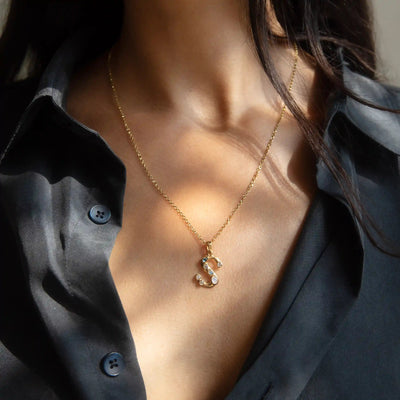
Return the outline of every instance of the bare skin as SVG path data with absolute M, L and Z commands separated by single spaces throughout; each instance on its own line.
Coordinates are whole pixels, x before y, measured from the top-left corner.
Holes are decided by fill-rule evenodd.
M 75 73 L 68 96 L 67 110 L 76 119 L 99 132 L 126 166 L 127 176 L 123 226 L 118 236 L 110 258 L 110 269 L 129 322 L 149 400 L 222 400 L 233 387 L 269 307 L 296 242 L 315 190 L 315 160 L 293 117 L 285 116 L 264 168 L 253 190 L 231 223 L 213 245 L 215 253 L 225 263 L 219 274 L 221 281 L 213 290 L 198 287 L 193 277 L 198 271 L 203 249 L 175 212 L 154 189 L 144 174 L 128 141 L 113 103 L 106 73 L 106 54 Z M 127 1 L 122 35 L 113 51 L 112 68 L 122 105 L 151 172 L 204 238 L 210 239 L 222 224 L 250 181 L 280 110 L 279 100 L 263 71 L 252 47 L 244 2 L 236 0 L 173 1 L 155 0 Z M 301 58 L 293 93 L 300 106 L 311 117 L 318 82 L 313 67 Z M 277 47 L 273 54 L 277 67 L 286 80 L 290 74 L 294 52 L 291 48 Z

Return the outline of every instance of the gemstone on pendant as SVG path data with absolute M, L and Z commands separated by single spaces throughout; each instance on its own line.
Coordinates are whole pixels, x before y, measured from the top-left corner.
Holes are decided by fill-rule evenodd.
M 211 288 L 212 287 L 219 283 L 219 278 L 216 274 L 215 269 L 216 267 L 220 268 L 223 265 L 220 259 L 212 254 L 210 246 L 207 248 L 208 254 L 201 258 L 201 265 L 203 269 L 208 275 L 210 280 L 208 280 L 200 274 L 195 275 L 197 281 L 200 286 L 207 287 Z

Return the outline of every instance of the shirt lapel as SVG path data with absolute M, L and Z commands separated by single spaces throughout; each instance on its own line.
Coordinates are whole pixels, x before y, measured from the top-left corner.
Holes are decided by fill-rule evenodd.
M 349 312 L 355 303 L 361 286 L 364 252 L 362 242 L 362 232 L 343 195 L 340 187 L 325 164 L 320 160 L 317 165 L 317 180 L 319 191 L 311 208 L 295 250 L 261 330 L 253 351 L 246 363 L 237 384 L 226 400 L 252 399 L 289 400 L 298 398 L 329 348 Z M 335 129 L 342 129 L 341 122 L 342 114 L 333 112 L 325 134 L 325 143 L 339 155 L 340 161 L 357 191 L 357 180 L 351 155 L 335 133 Z

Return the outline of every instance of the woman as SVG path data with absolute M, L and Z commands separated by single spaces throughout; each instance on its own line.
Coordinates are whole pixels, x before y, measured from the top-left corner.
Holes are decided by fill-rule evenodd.
M 1 45 L 1 131 L 3 147 L 1 160 L 2 262 L 0 281 L 1 304 L 0 399 L 174 399 L 261 399 L 394 399 L 400 395 L 400 347 L 399 343 L 400 265 L 397 246 L 400 234 L 398 153 L 400 155 L 399 91 L 376 82 L 375 54 L 367 2 L 287 1 L 152 1 L 65 2 L 13 3 Z M 25 80 L 15 82 L 27 52 L 33 57 Z

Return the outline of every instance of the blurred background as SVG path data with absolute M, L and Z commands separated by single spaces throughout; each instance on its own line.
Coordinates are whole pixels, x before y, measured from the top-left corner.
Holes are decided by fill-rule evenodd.
M 380 70 L 383 80 L 387 81 L 400 86 L 400 0 L 370 0 L 375 13 L 375 28 L 379 59 Z M 10 0 L 0 0 L 0 29 L 2 28 L 4 17 L 7 11 L 7 7 Z
M 400 0 L 371 0 L 375 14 L 375 26 L 377 45 L 379 53 L 380 69 L 385 79 L 395 84 L 400 86 Z

